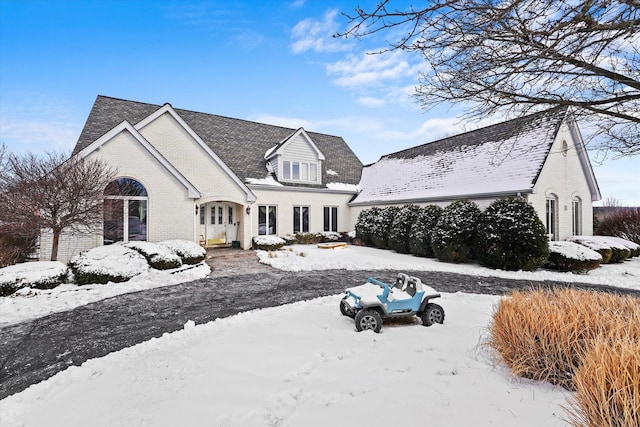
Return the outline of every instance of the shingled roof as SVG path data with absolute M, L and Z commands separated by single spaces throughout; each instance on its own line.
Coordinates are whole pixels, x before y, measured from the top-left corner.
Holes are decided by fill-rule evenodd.
M 175 111 L 233 172 L 244 182 L 248 179 L 262 179 L 268 175 L 264 156 L 265 152 L 292 134 L 296 129 L 282 127 L 176 108 Z M 74 149 L 74 154 L 80 151 L 125 120 L 134 125 L 146 118 L 162 106 L 114 98 L 98 95 Z M 331 183 L 358 184 L 361 175 L 362 163 L 341 137 L 312 132 L 306 132 L 326 158 L 322 165 L 323 184 Z M 336 172 L 327 175 L 327 169 Z
M 544 111 L 386 155 L 377 162 L 364 168 L 360 184 L 361 192 L 351 201 L 353 205 L 363 204 L 411 202 L 449 200 L 466 197 L 483 197 L 530 192 L 535 184 L 552 144 L 567 113 L 567 108 L 561 107 Z

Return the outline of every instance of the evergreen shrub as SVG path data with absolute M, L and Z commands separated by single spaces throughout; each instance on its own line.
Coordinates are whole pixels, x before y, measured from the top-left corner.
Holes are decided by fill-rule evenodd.
M 369 246 L 373 246 L 372 237 L 375 218 L 380 214 L 380 208 L 376 207 L 371 207 L 373 208 L 366 209 L 360 212 L 357 219 L 355 227 L 356 237 L 361 240 L 364 245 Z
M 388 239 L 389 248 L 394 250 L 399 253 L 410 253 L 410 249 L 409 245 L 412 226 L 415 222 L 417 216 L 421 209 L 418 205 L 405 205 L 399 210 L 392 223 Z
M 523 270 L 532 271 L 545 263 L 549 255 L 549 249 L 546 230 L 533 207 L 521 198 L 515 197 L 509 197 L 493 201 L 480 216 L 478 221 L 475 248 L 476 256 L 481 265 L 492 268 L 514 271 Z
M 459 263 L 467 260 L 471 256 L 476 233 L 476 227 L 481 211 L 475 203 L 467 200 L 458 200 L 444 208 L 440 217 L 432 234 L 432 246 L 434 254 L 440 261 Z
M 374 246 L 380 248 L 385 249 L 389 247 L 389 236 L 394 218 L 400 210 L 400 208 L 396 206 L 388 206 L 379 210 L 379 214 L 374 219 L 371 239 Z
M 442 213 L 442 208 L 436 205 L 430 205 L 420 209 L 411 228 L 409 240 L 409 249 L 412 254 L 422 257 L 434 257 L 432 246 L 432 233 Z

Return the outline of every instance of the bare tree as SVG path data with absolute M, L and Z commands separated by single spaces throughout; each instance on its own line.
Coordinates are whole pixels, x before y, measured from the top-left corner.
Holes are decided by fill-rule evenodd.
M 382 52 L 397 49 L 421 53 L 426 63 L 426 70 L 421 74 L 416 96 L 425 109 L 444 102 L 464 103 L 467 107 L 467 118 L 476 118 L 499 113 L 514 116 L 553 106 L 573 106 L 576 116 L 593 128 L 600 148 L 610 150 L 616 155 L 640 154 L 640 0 L 429 0 L 421 10 L 408 5 L 404 10 L 391 6 L 392 1 L 384 0 L 370 13 L 358 7 L 353 15 L 345 14 L 349 20 L 349 29 L 337 36 L 366 37 L 383 31 L 393 38 Z
M 8 230 L 15 235 L 23 235 L 34 230 L 49 229 L 53 235 L 53 242 L 51 260 L 57 259 L 60 236 L 63 230 L 77 230 L 83 227 L 94 227 L 102 223 L 102 208 L 105 188 L 115 177 L 115 171 L 101 161 L 84 159 L 77 156 L 69 158 L 61 153 L 49 153 L 43 157 L 29 153 L 24 155 L 5 155 L 4 166 L 5 170 L 0 179 L 0 224 L 4 230 Z

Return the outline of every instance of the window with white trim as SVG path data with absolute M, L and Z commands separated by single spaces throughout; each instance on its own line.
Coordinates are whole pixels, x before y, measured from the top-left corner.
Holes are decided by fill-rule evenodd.
M 277 207 L 274 205 L 258 205 L 258 235 L 277 235 Z
M 337 214 L 338 208 L 334 206 L 324 206 L 324 231 L 328 231 L 337 232 L 338 228 L 337 221 Z
M 296 233 L 302 232 L 304 233 L 309 232 L 309 206 L 293 206 L 293 232 Z
M 549 241 L 557 240 L 557 198 L 553 195 L 547 197 L 546 202 L 546 230 Z
M 318 183 L 318 163 L 310 162 L 303 162 L 284 160 L 282 163 L 282 168 L 281 179 L 285 180 L 303 182 L 314 183 Z
M 572 235 L 582 235 L 582 205 L 580 197 L 574 197 L 572 201 Z
M 131 241 L 147 241 L 147 228 L 148 194 L 144 186 L 139 182 L 130 178 L 118 178 L 106 186 L 104 193 L 103 216 L 103 244 L 107 245 L 120 241 L 126 242 Z

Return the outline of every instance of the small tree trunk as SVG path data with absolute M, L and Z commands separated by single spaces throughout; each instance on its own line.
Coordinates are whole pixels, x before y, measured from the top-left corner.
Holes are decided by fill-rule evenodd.
M 58 230 L 54 229 L 53 232 L 53 238 L 51 256 L 51 261 L 57 261 L 59 242 L 61 231 L 62 230 Z

